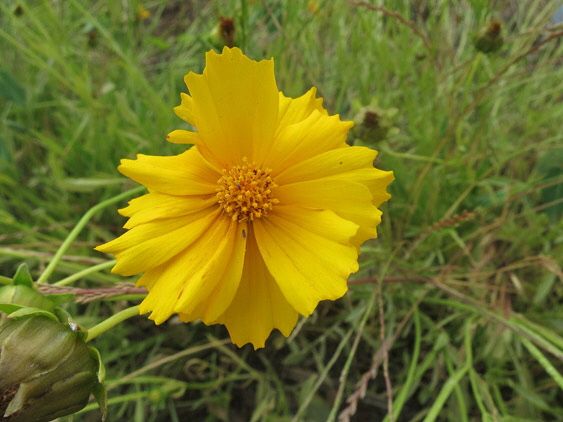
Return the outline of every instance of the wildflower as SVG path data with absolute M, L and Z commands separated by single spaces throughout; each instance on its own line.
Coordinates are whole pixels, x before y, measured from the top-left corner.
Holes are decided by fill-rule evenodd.
M 137 9 L 136 18 L 136 19 L 140 21 L 149 18 L 151 14 L 150 11 L 144 8 L 143 5 L 139 5 Z
M 237 48 L 224 48 L 222 54 L 207 52 L 204 74 L 189 73 L 184 78 L 191 95 L 181 94 L 182 100 L 174 112 L 198 131 L 174 130 L 166 138 L 171 142 L 194 146 L 175 157 L 138 155 L 136 160 L 123 159 L 119 168 L 120 172 L 147 187 L 148 194 L 133 200 L 120 213 L 129 218 L 124 227 L 129 230 L 118 238 L 98 247 L 100 251 L 113 253 L 118 261 L 112 271 L 125 276 L 144 272 L 137 285 L 147 287 L 148 293 L 139 310 L 159 325 L 175 313 L 186 323 L 199 318 L 206 324 L 225 324 L 233 342 L 239 346 L 250 343 L 256 348 L 262 347 L 273 328 L 288 336 L 296 324 L 298 314 L 309 316 L 321 300 L 341 298 L 347 291 L 347 277 L 358 269 L 359 246 L 368 239 L 376 237 L 381 214 L 377 207 L 390 198 L 385 188 L 393 179 L 392 173 L 372 168 L 377 152 L 365 147 L 351 147 L 344 142 L 353 122 L 342 122 L 338 115 L 329 116 L 314 88 L 297 99 L 288 98 L 278 91 L 273 70 L 273 60 L 252 61 Z

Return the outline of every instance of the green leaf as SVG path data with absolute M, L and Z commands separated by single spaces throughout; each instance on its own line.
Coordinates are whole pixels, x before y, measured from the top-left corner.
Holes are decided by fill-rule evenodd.
M 52 294 L 46 295 L 47 298 L 57 306 L 58 306 L 62 304 L 67 303 L 73 300 L 75 296 L 73 293 L 60 293 L 58 294 Z
M 34 316 L 44 316 L 58 322 L 57 317 L 52 313 L 39 308 L 21 306 L 15 305 L 20 307 L 20 309 L 9 312 L 9 319 L 16 319 Z M 12 304 L 6 304 L 9 305 L 15 306 Z
M 544 155 L 539 161 L 536 166 L 536 170 L 544 175 L 543 183 L 547 183 L 551 181 L 560 179 L 563 175 L 563 149 L 555 149 Z M 558 183 L 545 187 L 541 192 L 542 202 L 547 203 L 554 202 L 563 197 L 563 183 Z M 563 203 L 557 203 L 545 208 L 544 212 L 549 216 L 552 221 L 558 221 L 563 213 Z
M 14 285 L 25 285 L 28 287 L 32 288 L 33 286 L 33 280 L 30 273 L 26 263 L 22 263 L 18 268 L 14 277 L 13 282 Z
M 92 392 L 100 408 L 101 414 L 101 421 L 104 422 L 107 420 L 107 391 L 102 383 L 96 383 Z
M 8 315 L 24 307 L 24 306 L 11 303 L 0 303 L 0 312 L 2 312 Z
M 106 374 L 105 367 L 102 360 L 100 352 L 95 348 L 91 346 L 88 346 L 90 352 L 93 357 L 98 363 L 98 368 L 97 377 L 99 382 L 102 383 L 105 381 Z
M 0 70 L 0 97 L 12 102 L 20 106 L 25 106 L 26 102 L 26 98 L 25 91 L 16 79 L 9 73 L 3 70 Z
M 8 147 L 7 142 L 4 137 L 0 135 L 0 162 L 8 163 L 8 162 L 12 161 L 12 155 Z

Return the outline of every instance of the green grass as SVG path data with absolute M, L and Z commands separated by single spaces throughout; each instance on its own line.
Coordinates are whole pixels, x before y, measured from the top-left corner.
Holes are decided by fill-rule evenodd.
M 563 421 L 563 131 L 563 27 L 549 22 L 560 1 L 387 1 L 384 8 L 344 1 L 149 1 L 141 4 L 152 13 L 145 21 L 135 18 L 141 2 L 8 0 L 0 3 L 0 275 L 12 277 L 19 263 L 26 261 L 37 278 L 82 215 L 93 206 L 135 186 L 115 170 L 119 159 L 142 153 L 161 155 L 179 154 L 184 147 L 166 143 L 165 134 L 184 125 L 171 111 L 179 102 L 185 72 L 203 70 L 204 53 L 212 48 L 208 35 L 222 16 L 235 18 L 239 44 L 252 59 L 275 57 L 277 84 L 288 96 L 297 96 L 316 85 L 329 111 L 353 120 L 361 107 L 375 100 L 381 110 L 398 109 L 393 124 L 400 130 L 383 139 L 351 137 L 350 142 L 369 145 L 380 151 L 376 166 L 396 172 L 377 240 L 364 244 L 360 271 L 350 280 L 350 294 L 338 302 L 322 304 L 311 318 L 301 321 L 288 340 L 274 333 L 263 350 L 239 349 L 221 340 L 228 337 L 223 327 L 171 322 L 157 327 L 143 317 L 131 319 L 93 341 L 107 365 L 111 421 L 367 421 Z M 49 279 L 54 282 L 108 260 L 91 248 L 119 233 L 124 220 L 115 212 L 127 201 L 106 207 L 88 222 Z M 136 302 L 117 298 L 68 307 L 86 328 Z M 505 43 L 497 53 L 485 54 L 475 51 L 472 35 L 493 20 L 501 21 Z M 73 286 L 94 288 L 130 280 L 105 271 L 86 272 Z M 96 411 L 84 411 L 68 421 L 96 421 Z

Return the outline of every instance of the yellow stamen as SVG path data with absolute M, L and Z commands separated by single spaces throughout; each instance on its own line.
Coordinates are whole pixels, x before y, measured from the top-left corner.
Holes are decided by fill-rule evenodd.
M 235 222 L 252 221 L 256 218 L 266 216 L 272 209 L 279 201 L 273 197 L 273 189 L 277 186 L 271 176 L 271 169 L 259 169 L 255 162 L 249 163 L 245 156 L 242 160 L 242 164 L 233 166 L 229 170 L 223 169 L 223 175 L 218 181 L 217 195 L 218 203 L 226 214 L 230 216 Z

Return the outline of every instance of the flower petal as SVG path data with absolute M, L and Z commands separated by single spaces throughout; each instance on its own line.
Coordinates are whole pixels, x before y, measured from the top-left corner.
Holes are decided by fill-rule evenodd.
M 224 246 L 232 240 L 232 227 L 239 224 L 228 218 L 219 217 L 209 228 L 208 230 L 187 248 L 168 262 L 163 268 L 157 267 L 140 278 L 137 284 L 147 286 L 149 293 L 139 306 L 140 314 L 151 312 L 149 318 L 154 320 L 157 325 L 161 323 L 178 311 L 178 303 L 187 289 L 193 289 L 194 285 L 203 290 L 197 291 L 197 296 L 193 297 L 194 302 L 181 308 L 191 313 L 193 307 L 198 306 L 200 302 L 205 301 L 213 290 L 204 282 L 206 275 L 215 265 L 225 265 L 219 261 L 225 257 L 224 253 L 228 249 Z M 238 285 L 239 280 L 235 280 L 235 285 L 230 287 L 233 297 Z M 224 309 L 228 306 L 230 302 L 225 304 L 220 304 Z M 212 280 L 212 282 L 221 283 L 221 280 Z M 223 308 L 217 311 L 222 312 Z
M 327 115 L 326 111 L 322 106 L 323 98 L 316 98 L 316 88 L 313 87 L 305 94 L 295 99 L 284 96 L 282 92 L 279 93 L 279 105 L 278 126 L 277 133 L 288 125 L 300 122 L 304 120 L 316 110 L 322 114 Z
M 334 212 L 326 210 L 313 210 L 305 208 L 278 205 L 268 218 L 255 221 L 254 226 L 257 244 L 267 267 L 286 299 L 300 314 L 307 316 L 311 314 L 320 300 L 340 298 L 347 290 L 347 277 L 358 269 L 356 248 L 348 243 L 355 234 L 359 226 L 338 216 Z
M 200 138 L 198 133 L 184 130 L 175 130 L 168 134 L 166 140 L 172 143 L 181 144 L 190 144 L 194 145 L 200 142 Z
M 221 173 L 201 155 L 197 147 L 193 147 L 180 155 L 163 157 L 157 156 L 137 155 L 137 160 L 122 159 L 118 168 L 121 173 L 142 184 L 150 190 L 173 195 L 207 195 L 215 192 L 217 180 L 221 177 Z
M 298 123 L 287 126 L 278 133 L 264 163 L 265 166 L 273 169 L 276 173 L 280 173 L 287 168 L 292 166 L 299 162 L 336 148 L 341 148 L 347 146 L 345 142 L 349 129 L 353 126 L 353 122 L 345 122 L 341 121 L 338 115 L 332 116 L 327 116 L 315 109 L 306 119 Z
M 188 123 L 195 127 L 195 120 L 193 110 L 193 99 L 187 94 L 181 92 L 181 104 L 173 109 L 177 116 Z
M 208 209 L 186 216 L 161 220 L 140 225 L 131 229 L 116 239 L 98 247 L 99 251 L 114 253 L 117 261 L 111 272 L 127 276 L 137 274 L 158 266 L 170 260 L 195 242 L 219 219 L 220 210 L 218 208 L 211 213 Z
M 185 81 L 193 100 L 193 109 L 195 124 L 201 140 L 198 144 L 201 148 L 204 155 L 215 157 L 218 163 L 227 168 L 239 162 L 244 157 L 259 161 L 269 147 L 277 126 L 279 99 L 273 68 L 273 60 L 254 61 L 244 56 L 239 48 L 224 48 L 223 53 L 219 55 L 212 51 L 206 54 L 206 67 L 201 75 L 191 72 L 185 76 Z
M 255 349 L 264 347 L 266 340 L 273 329 L 278 329 L 287 338 L 297 323 L 298 314 L 284 297 L 275 281 L 268 271 L 258 248 L 251 228 L 248 236 L 247 249 L 241 281 L 233 301 L 224 314 L 219 317 L 215 322 L 225 325 L 229 332 L 232 342 L 241 347 L 247 343 L 252 343 Z
M 280 204 L 304 207 L 314 209 L 331 210 L 344 219 L 351 221 L 359 226 L 358 231 L 351 242 L 358 245 L 369 239 L 377 237 L 376 227 L 381 221 L 381 212 L 372 203 L 372 194 L 366 186 L 360 183 L 335 179 L 331 180 L 320 179 L 280 186 L 276 190 L 276 197 L 280 202 Z
M 217 232 L 217 237 L 213 238 L 211 234 L 206 240 L 210 249 L 216 251 L 213 255 L 184 286 L 178 297 L 178 301 L 174 310 L 180 314 L 183 321 L 189 321 L 200 318 L 207 324 L 213 323 L 226 310 L 233 300 L 241 279 L 245 254 L 248 224 L 235 222 L 228 218 L 223 218 L 230 223 L 227 233 Z
M 350 172 L 328 177 L 322 180 L 327 181 L 331 179 L 336 179 L 354 182 L 361 183 L 368 187 L 368 188 L 372 194 L 372 203 L 377 207 L 392 197 L 386 190 L 387 186 L 394 180 L 394 175 L 392 171 L 385 171 L 374 168 L 365 168 Z
M 140 197 L 131 200 L 126 208 L 118 210 L 120 214 L 131 218 L 125 223 L 124 228 L 130 229 L 141 224 L 147 223 L 154 220 L 161 219 L 179 217 L 211 207 L 217 204 L 217 198 L 215 194 L 200 196 L 176 196 L 154 192 L 150 192 Z
M 276 175 L 275 181 L 279 185 L 288 184 L 327 177 L 349 172 L 364 168 L 373 168 L 373 163 L 377 155 L 377 151 L 364 147 L 353 147 L 348 146 L 341 148 L 333 149 L 314 156 L 308 159 L 298 162 Z

